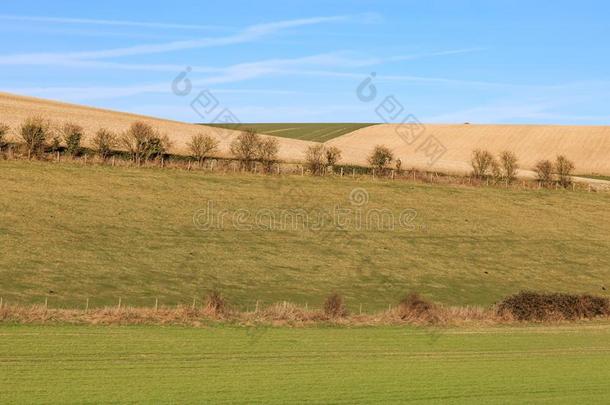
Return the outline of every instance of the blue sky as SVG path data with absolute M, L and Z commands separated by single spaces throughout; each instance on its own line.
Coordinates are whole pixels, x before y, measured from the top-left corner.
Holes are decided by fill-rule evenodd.
M 607 125 L 610 121 L 610 5 L 603 1 L 345 1 L 219 2 L 197 1 L 164 2 L 112 0 L 103 2 L 61 1 L 2 2 L 0 9 L 0 90 L 192 122 L 214 120 L 213 116 L 201 118 L 190 108 L 190 101 L 205 88 L 242 122 L 380 122 L 374 110 L 384 97 L 392 96 L 421 121 L 449 123 L 538 123 Z M 374 71 L 378 99 L 366 103 L 357 98 L 356 87 Z M 182 97 L 171 92 L 172 81 L 189 65 L 192 92 Z

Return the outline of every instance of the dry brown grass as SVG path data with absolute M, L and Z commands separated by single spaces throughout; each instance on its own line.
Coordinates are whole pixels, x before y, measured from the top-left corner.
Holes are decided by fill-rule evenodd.
M 563 316 L 555 311 L 552 316 L 524 318 L 497 307 L 486 308 L 474 306 L 456 307 L 448 307 L 432 303 L 413 293 L 396 306 L 387 310 L 370 314 L 345 314 L 341 316 L 330 314 L 324 310 L 308 309 L 289 302 L 276 303 L 253 311 L 243 311 L 231 310 L 223 299 L 218 295 L 210 295 L 205 305 L 197 307 L 185 306 L 150 308 L 146 307 L 109 307 L 86 310 L 82 309 L 54 309 L 39 305 L 30 306 L 4 305 L 0 308 L 0 323 L 43 324 L 137 325 L 175 325 L 200 326 L 215 322 L 223 322 L 244 325 L 265 325 L 312 326 L 323 324 L 350 326 L 380 326 L 405 325 L 447 327 L 474 326 L 487 326 L 499 324 L 517 324 L 531 321 L 553 323 L 610 317 L 610 311 L 602 313 L 578 313 L 582 316 Z

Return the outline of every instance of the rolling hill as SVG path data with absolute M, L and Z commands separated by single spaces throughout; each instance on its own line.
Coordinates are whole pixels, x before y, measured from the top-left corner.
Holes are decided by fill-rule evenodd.
M 425 125 L 425 130 L 412 136 L 400 132 L 401 126 L 386 124 L 366 127 L 328 141 L 327 144 L 336 146 L 342 150 L 344 160 L 354 164 L 366 164 L 368 155 L 375 146 L 381 144 L 390 147 L 403 162 L 403 167 L 414 167 L 425 169 L 463 173 L 471 171 L 469 163 L 473 149 L 486 149 L 496 154 L 507 149 L 516 153 L 523 168 L 531 170 L 539 159 L 554 159 L 557 155 L 562 154 L 574 161 L 577 174 L 593 174 L 610 175 L 610 126 L 499 125 Z M 431 139 L 438 140 L 446 152 L 432 165 L 425 151 Z
M 38 116 L 43 117 L 58 125 L 68 121 L 76 123 L 83 126 L 88 136 L 101 128 L 105 128 L 117 132 L 125 131 L 134 121 L 143 121 L 153 126 L 169 136 L 173 144 L 173 153 L 182 154 L 187 152 L 186 144 L 195 133 L 207 133 L 217 138 L 220 142 L 221 156 L 228 156 L 230 142 L 237 136 L 237 131 L 227 129 L 191 124 L 120 112 L 29 97 L 14 95 L 0 92 L 0 121 L 9 125 L 14 133 L 23 120 L 31 116 Z M 299 160 L 304 154 L 309 142 L 295 139 L 279 138 L 280 144 L 280 159 L 287 161 Z

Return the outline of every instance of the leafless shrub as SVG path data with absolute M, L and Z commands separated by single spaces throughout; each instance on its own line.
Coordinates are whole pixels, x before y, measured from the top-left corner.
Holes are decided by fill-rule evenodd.
M 318 144 L 307 147 L 305 156 L 306 166 L 311 173 L 316 176 L 324 174 L 325 162 L 325 149 L 322 144 Z
M 192 156 L 196 158 L 200 166 L 204 163 L 204 161 L 218 151 L 218 147 L 219 143 L 214 137 L 206 134 L 201 133 L 193 136 L 191 140 L 187 145 Z
M 230 147 L 231 152 L 235 158 L 239 160 L 241 165 L 242 169 L 249 171 L 253 170 L 258 156 L 261 139 L 260 135 L 253 129 L 247 129 L 242 131 L 232 143 Z
M 263 170 L 267 173 L 271 173 L 274 164 L 278 161 L 279 143 L 278 139 L 270 137 L 266 137 L 268 138 L 260 139 L 257 148 L 257 157 L 263 166 Z
M 515 180 L 517 171 L 519 168 L 517 156 L 513 152 L 509 151 L 505 151 L 500 154 L 500 164 L 502 171 L 503 178 L 506 182 L 510 184 Z
M 546 185 L 550 184 L 553 180 L 553 174 L 554 168 L 552 162 L 548 160 L 542 160 L 537 162 L 535 166 L 535 171 L 537 175 L 537 180 Z
M 501 301 L 497 307 L 497 311 L 500 316 L 508 315 L 520 321 L 534 321 L 567 320 L 587 319 L 610 315 L 610 299 L 588 295 L 578 295 L 557 293 L 549 294 L 530 292 L 521 292 L 521 293 L 508 297 Z
M 217 316 L 222 316 L 228 314 L 228 307 L 226 301 L 219 291 L 212 291 L 206 296 L 205 307 L 205 311 L 209 314 Z
M 438 316 L 437 306 L 431 302 L 426 300 L 416 293 L 411 293 L 401 300 L 397 308 L 398 313 L 401 319 L 406 320 L 420 320 L 433 323 L 438 321 L 439 317 Z
M 50 124 L 47 120 L 37 117 L 31 117 L 26 119 L 20 128 L 20 135 L 24 143 L 29 160 L 32 156 L 38 156 L 42 155 L 46 143 L 51 133 Z
M 73 156 L 77 156 L 80 152 L 81 148 L 81 143 L 84 137 L 84 129 L 80 126 L 76 124 L 72 123 L 66 123 L 60 128 L 60 133 L 64 142 L 66 146 L 66 151 L 69 155 Z
M 564 187 L 567 187 L 572 183 L 571 176 L 575 167 L 574 163 L 562 155 L 556 157 L 555 169 L 559 179 L 560 184 Z
M 340 160 L 342 154 L 340 149 L 335 146 L 333 146 L 325 148 L 326 165 L 332 169 L 334 172 L 334 169 L 337 164 Z
M 142 122 L 134 122 L 131 126 L 120 138 L 120 143 L 131 155 L 133 160 L 139 164 L 143 161 L 149 160 L 153 158 L 166 155 L 171 147 L 171 143 L 167 135 L 162 135 L 151 126 Z
M 382 172 L 386 169 L 387 165 L 393 161 L 394 157 L 393 153 L 388 147 L 381 145 L 376 145 L 368 159 L 370 165 L 375 168 L 380 172 Z
M 113 150 L 118 144 L 118 140 L 116 134 L 108 130 L 104 129 L 99 129 L 95 134 L 91 141 L 93 148 L 102 160 L 106 160 L 111 154 Z
M 343 297 L 339 293 L 334 293 L 327 297 L 324 303 L 324 314 L 331 318 L 339 318 L 347 316 L 348 314 L 347 308 L 346 308 Z
M 473 151 L 471 159 L 471 165 L 473 169 L 473 173 L 472 173 L 475 178 L 485 178 L 493 174 L 492 172 L 493 168 L 497 166 L 495 159 L 492 154 L 488 151 L 478 149 Z

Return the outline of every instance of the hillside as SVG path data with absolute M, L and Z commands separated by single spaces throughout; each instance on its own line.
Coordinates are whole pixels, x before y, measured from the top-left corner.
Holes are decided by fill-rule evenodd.
M 10 125 L 14 132 L 27 116 L 40 116 L 48 119 L 57 126 L 68 120 L 83 126 L 88 135 L 95 133 L 98 129 L 103 128 L 118 132 L 124 131 L 135 121 L 145 121 L 169 136 L 173 143 L 173 152 L 179 154 L 187 152 L 186 144 L 194 134 L 201 133 L 211 134 L 220 141 L 221 154 L 225 156 L 229 155 L 229 145 L 238 132 L 227 129 L 190 124 L 144 116 L 46 100 L 37 98 L 20 96 L 0 92 L 0 121 Z M 303 156 L 306 148 L 310 143 L 296 139 L 278 138 L 280 143 L 280 158 L 287 161 L 292 161 Z
M 539 159 L 554 159 L 559 154 L 563 154 L 575 162 L 576 173 L 610 175 L 610 126 L 492 125 L 425 125 L 425 131 L 415 140 L 409 144 L 397 134 L 398 125 L 377 125 L 364 128 L 331 140 L 326 143 L 339 147 L 343 152 L 344 159 L 355 164 L 366 164 L 367 157 L 375 145 L 382 144 L 393 149 L 397 157 L 401 159 L 404 167 L 415 167 L 426 169 L 463 173 L 471 170 L 470 161 L 472 151 L 478 148 L 496 153 L 506 150 L 514 151 L 520 160 L 521 166 L 525 169 L 532 169 Z M 447 150 L 433 165 L 429 165 L 429 160 L 423 150 L 430 135 L 437 139 Z
M 2 189 L 0 202 L 0 294 L 7 303 L 41 303 L 47 295 L 52 305 L 82 306 L 88 297 L 93 305 L 115 305 L 120 296 L 126 305 L 152 305 L 156 297 L 164 304 L 188 303 L 215 288 L 223 292 L 232 304 L 251 309 L 258 299 L 263 304 L 286 300 L 317 307 L 332 290 L 344 293 L 353 311 L 361 303 L 366 311 L 383 309 L 409 291 L 418 291 L 436 302 L 451 304 L 490 304 L 522 289 L 583 292 L 608 295 L 610 275 L 610 210 L 610 194 L 547 190 L 517 190 L 417 184 L 403 181 L 295 176 L 229 175 L 157 169 L 137 169 L 16 161 L 0 161 Z M 372 210 L 383 210 L 394 218 L 394 228 L 380 226 L 373 220 L 358 227 L 355 214 L 362 211 L 364 219 Z M 292 228 L 289 213 L 301 208 L 308 213 L 306 226 Z M 337 207 L 350 213 L 338 228 L 327 216 Z M 404 212 L 417 215 L 402 223 L 397 221 Z M 207 228 L 205 211 L 213 214 Z M 355 193 L 365 198 L 350 198 Z
M 251 128 L 256 130 L 263 134 L 286 138 L 297 139 L 318 142 L 325 142 L 329 140 L 375 124 L 361 123 L 245 123 L 237 126 L 237 128 Z M 214 124 L 211 126 L 226 127 L 232 129 L 236 129 L 235 125 Z

